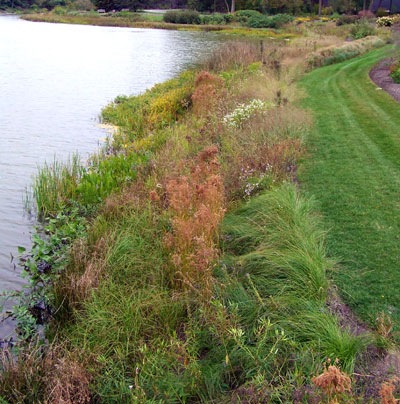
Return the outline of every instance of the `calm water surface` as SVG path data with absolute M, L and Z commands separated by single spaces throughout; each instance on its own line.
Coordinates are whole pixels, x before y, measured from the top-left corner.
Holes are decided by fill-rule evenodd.
M 17 245 L 29 247 L 33 221 L 24 211 L 23 204 L 24 193 L 39 165 L 56 157 L 64 160 L 72 153 L 78 151 L 83 157 L 94 151 L 105 134 L 103 129 L 96 126 L 101 108 L 119 94 L 137 94 L 157 83 L 172 77 L 205 54 L 215 45 L 216 39 L 211 34 L 144 29 L 116 28 L 27 22 L 12 16 L 0 16 L 0 289 L 19 289 L 24 284 L 10 259 L 17 254 Z M 12 324 L 6 322 L 0 325 L 0 338 L 6 337 L 12 331 Z

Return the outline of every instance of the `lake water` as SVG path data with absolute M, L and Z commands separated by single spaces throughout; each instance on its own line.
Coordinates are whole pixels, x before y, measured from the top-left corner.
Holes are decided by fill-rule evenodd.
M 0 19 L 0 290 L 21 288 L 25 282 L 18 277 L 18 270 L 11 261 L 11 257 L 17 255 L 17 245 L 29 247 L 33 221 L 24 211 L 23 201 L 25 192 L 38 166 L 57 157 L 64 160 L 72 153 L 78 151 L 83 157 L 95 151 L 105 134 L 104 130 L 96 126 L 101 108 L 120 94 L 137 94 L 157 83 L 171 78 L 207 53 L 216 43 L 216 37 L 207 33 L 125 28 L 115 28 L 28 22 L 15 17 L 2 15 Z M 12 333 L 12 323 L 7 321 L 0 324 L 0 339 Z

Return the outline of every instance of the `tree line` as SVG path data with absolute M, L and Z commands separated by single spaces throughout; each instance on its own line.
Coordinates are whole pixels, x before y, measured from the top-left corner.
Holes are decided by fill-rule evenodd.
M 107 10 L 114 10 L 129 9 L 133 11 L 140 9 L 144 9 L 161 8 L 165 9 L 188 8 L 202 12 L 232 12 L 238 10 L 255 10 L 265 13 L 275 14 L 276 13 L 288 13 L 292 14 L 301 13 L 310 13 L 318 11 L 318 5 L 320 4 L 331 7 L 333 11 L 342 12 L 354 12 L 363 9 L 364 4 L 364 0 L 256 0 L 91 0 L 96 8 L 101 8 Z M 83 0 L 0 0 L 0 9 L 15 8 L 28 8 L 35 7 L 51 9 L 59 5 L 63 6 Z

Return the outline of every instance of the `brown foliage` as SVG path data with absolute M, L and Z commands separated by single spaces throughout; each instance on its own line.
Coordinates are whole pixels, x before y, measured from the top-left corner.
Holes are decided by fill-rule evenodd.
M 346 373 L 342 372 L 338 366 L 332 365 L 330 364 L 330 360 L 328 360 L 327 364 L 324 365 L 324 369 L 322 374 L 318 376 L 312 378 L 313 383 L 322 390 L 327 397 L 330 404 L 338 403 L 338 396 L 343 393 L 351 391 L 351 379 Z M 336 365 L 338 364 L 338 360 L 335 361 Z
M 392 334 L 393 328 L 393 324 L 390 316 L 384 312 L 382 311 L 383 312 L 379 313 L 376 319 L 377 329 L 378 334 L 385 338 L 390 338 Z
M 212 53 L 206 61 L 205 64 L 206 69 L 215 72 L 228 71 L 235 68 L 245 67 L 255 62 L 258 62 L 264 60 L 266 54 L 270 53 L 270 49 L 267 49 L 268 42 L 265 42 L 262 48 L 258 43 L 250 42 L 229 41 L 223 46 L 219 47 Z
M 217 160 L 218 149 L 215 145 L 203 149 L 192 164 L 190 164 L 190 175 L 183 175 L 170 179 L 166 186 L 168 204 L 168 210 L 171 214 L 172 232 L 166 235 L 165 243 L 170 252 L 173 270 L 172 281 L 178 288 L 188 287 L 204 296 L 209 294 L 210 290 L 211 274 L 213 264 L 218 255 L 217 241 L 218 237 L 218 226 L 224 215 L 224 203 L 222 179 L 219 173 L 220 166 Z
M 221 90 L 223 86 L 224 82 L 222 79 L 206 71 L 202 71 L 197 74 L 195 82 L 195 89 L 193 93 L 192 98 L 193 109 L 196 114 L 200 115 L 208 112 L 212 112 L 215 107 L 218 103 L 221 96 Z
M 393 393 L 396 387 L 395 384 L 399 382 L 399 377 L 395 377 L 390 380 L 386 382 L 382 383 L 381 388 L 379 392 L 379 394 L 381 398 L 381 404 L 396 404 L 400 401 L 393 396 Z
M 71 261 L 66 269 L 56 281 L 54 285 L 54 292 L 56 303 L 56 315 L 61 316 L 66 315 L 70 317 L 75 309 L 79 308 L 90 296 L 91 294 L 98 286 L 106 261 L 104 257 L 107 251 L 105 235 L 94 242 L 94 245 L 89 247 L 87 241 L 80 239 L 75 242 L 71 249 Z
M 91 402 L 90 383 L 90 377 L 82 365 L 77 361 L 70 358 L 63 357 L 59 358 L 52 358 L 51 368 L 48 376 L 49 378 L 47 383 L 48 397 L 45 403 L 48 404 L 87 404 Z
M 19 355 L 18 360 L 7 351 L 2 351 L 0 359 L 2 368 L 0 383 L 0 397 L 11 402 L 38 402 L 46 404 L 87 404 L 91 402 L 90 383 L 91 378 L 85 369 L 84 365 L 77 360 L 73 352 L 65 356 L 65 351 L 53 344 L 45 352 L 40 346 L 28 345 Z

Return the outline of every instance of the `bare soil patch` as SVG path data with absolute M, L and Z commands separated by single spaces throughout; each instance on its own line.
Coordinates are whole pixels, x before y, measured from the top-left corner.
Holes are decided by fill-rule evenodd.
M 377 86 L 385 91 L 391 95 L 395 100 L 400 102 L 400 84 L 394 82 L 390 75 L 390 65 L 395 61 L 391 58 L 385 59 L 381 61 L 371 69 L 370 74 L 369 73 L 371 79 Z
M 353 375 L 355 382 L 355 389 L 364 395 L 365 401 L 373 398 L 378 399 L 382 383 L 388 381 L 394 376 L 400 376 L 400 352 L 394 347 L 388 350 L 380 349 L 373 345 L 369 345 L 367 349 L 356 361 L 355 372 Z M 359 336 L 363 334 L 374 334 L 375 332 L 366 323 L 362 322 L 342 300 L 339 296 L 335 287 L 332 287 L 329 291 L 327 302 L 328 309 L 337 316 L 340 325 L 343 329 L 347 329 L 353 334 Z M 400 385 L 397 385 L 396 393 L 400 391 Z

